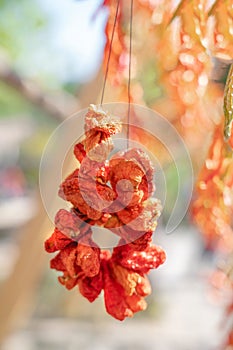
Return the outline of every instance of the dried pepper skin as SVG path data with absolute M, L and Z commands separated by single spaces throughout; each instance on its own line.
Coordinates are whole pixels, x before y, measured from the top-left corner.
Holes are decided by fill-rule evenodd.
M 67 177 L 60 187 L 59 194 L 60 197 L 68 201 L 83 214 L 88 216 L 90 219 L 97 220 L 101 218 L 102 214 L 100 210 L 97 210 L 88 204 L 85 200 L 80 190 L 79 183 L 79 169 L 76 169 L 72 174 Z M 82 187 L 83 194 L 87 194 L 91 203 L 91 199 L 94 204 L 98 198 L 95 196 L 89 197 L 94 194 L 95 195 L 95 191 L 89 191 L 91 187 L 94 190 L 95 190 L 96 185 L 94 181 L 90 182 L 91 181 L 86 181 L 86 188 Z
M 122 321 L 127 317 L 132 317 L 136 311 L 145 310 L 145 305 L 143 302 L 143 308 L 139 308 L 135 306 L 133 311 L 130 303 L 130 299 L 134 297 L 133 295 L 128 295 L 124 288 L 114 277 L 112 270 L 107 261 L 104 261 L 103 267 L 104 275 L 104 298 L 105 302 L 106 310 L 110 315 L 117 319 Z
M 107 261 L 104 261 L 103 267 L 104 273 L 104 295 L 106 308 L 107 312 L 115 318 L 122 321 L 127 317 L 132 317 L 136 312 L 141 311 L 146 309 L 147 305 L 144 297 L 150 294 L 151 292 L 150 284 L 146 278 L 117 264 L 111 259 Z
M 72 241 L 72 240 L 62 233 L 61 233 L 56 227 L 51 237 L 46 240 L 44 246 L 45 246 L 45 250 L 49 253 L 53 253 L 59 250 L 61 250 L 68 246 Z
M 127 179 L 132 185 L 134 191 L 132 197 L 132 201 L 127 205 L 136 205 L 140 203 L 148 198 L 152 195 L 154 191 L 153 178 L 154 170 L 150 161 L 146 154 L 142 150 L 134 148 L 125 152 L 120 152 L 114 155 L 110 161 L 110 165 L 112 169 L 110 176 L 110 180 L 113 187 L 114 188 L 119 181 L 123 179 Z
M 115 280 L 120 284 L 121 284 L 124 289 L 126 295 L 128 296 L 139 295 L 140 297 L 144 297 L 150 294 L 151 292 L 151 288 L 150 284 L 148 280 L 143 274 L 144 273 L 138 273 L 132 270 L 133 269 L 124 268 L 123 266 L 116 263 L 115 263 L 112 258 L 111 267 Z
M 124 152 L 119 152 L 114 155 L 113 159 L 118 158 L 122 158 L 126 160 L 130 160 L 132 161 L 139 166 L 145 175 L 148 182 L 153 181 L 154 169 L 152 164 L 148 156 L 142 150 L 137 148 L 132 148 L 134 149 L 130 149 Z
M 90 105 L 90 106 L 86 115 L 85 120 L 85 132 L 88 132 L 88 130 L 95 130 L 101 133 L 101 134 L 105 134 L 106 137 L 109 137 L 120 132 L 122 128 L 121 121 L 120 123 L 119 119 L 109 115 L 101 109 L 102 110 L 98 110 L 98 107 L 94 105 Z
M 121 130 L 121 125 L 118 120 L 111 117 L 106 113 L 102 111 L 98 111 L 95 105 L 91 105 L 86 115 L 85 122 L 85 132 L 86 138 L 84 142 L 86 152 L 89 158 L 96 161 L 100 162 L 106 160 L 109 154 L 113 150 L 113 145 L 112 140 L 110 136 L 120 132 Z
M 138 189 L 138 187 L 141 181 L 144 174 L 143 172 L 137 164 L 132 161 L 128 160 L 120 159 L 112 159 L 114 160 L 110 160 L 110 166 L 111 170 L 110 175 L 110 181 L 113 189 L 115 190 L 116 188 L 117 183 L 121 180 L 126 179 L 130 181 L 134 189 Z
M 78 280 L 78 278 L 74 278 L 70 277 L 67 273 L 63 272 L 65 273 L 63 275 L 58 277 L 58 279 L 59 283 L 63 285 L 67 290 L 70 290 L 77 286 Z
M 100 270 L 98 274 L 96 276 L 92 277 L 87 277 L 80 279 L 78 284 L 80 293 L 87 299 L 91 302 L 92 302 L 98 297 L 101 292 L 103 288 L 103 281 L 102 270 Z
M 52 259 L 50 263 L 50 267 L 59 271 L 66 272 L 69 276 L 73 278 L 77 276 L 80 271 L 80 267 L 78 266 L 76 262 L 77 258 L 77 254 L 76 245 L 72 243 L 70 245 L 63 249 Z
M 100 250 L 98 247 L 94 248 L 86 245 L 78 244 L 77 249 L 77 265 L 81 267 L 82 271 L 84 272 L 87 277 L 92 277 L 96 276 L 99 272 L 100 268 Z
M 86 156 L 86 152 L 84 148 L 84 145 L 81 143 L 79 143 L 75 145 L 74 148 L 74 154 L 76 158 L 79 162 L 80 163 L 84 160 Z
M 76 287 L 85 298 L 92 303 L 103 290 L 106 309 L 109 314 L 119 320 L 123 320 L 127 317 L 132 317 L 136 312 L 144 310 L 147 306 L 145 299 L 151 292 L 151 288 L 147 275 L 151 269 L 158 268 L 165 260 L 165 252 L 159 247 L 152 244 L 152 235 L 157 225 L 157 220 L 161 212 L 160 201 L 151 197 L 154 191 L 153 179 L 154 169 L 147 155 L 141 150 L 136 148 L 117 153 L 108 160 L 107 158 L 113 146 L 111 136 L 121 131 L 121 124 L 101 109 L 91 105 L 86 115 L 85 126 L 85 138 L 74 146 L 74 155 L 79 163 L 77 168 L 61 183 L 58 194 L 64 200 L 70 202 L 72 206 L 71 210 L 60 209 L 55 216 L 55 229 L 52 235 L 45 242 L 45 250 L 49 253 L 57 252 L 56 256 L 51 259 L 50 267 L 62 273 L 58 278 L 59 282 L 69 290 Z M 107 250 L 101 250 L 92 239 L 92 226 L 100 226 L 113 232 L 120 237 L 118 246 L 114 248 L 112 253 Z
M 150 231 L 154 231 L 157 225 L 157 220 L 161 213 L 161 205 L 159 201 L 151 198 L 145 201 L 144 201 L 143 205 L 135 208 L 135 207 L 126 208 L 121 211 L 120 210 L 117 214 L 120 220 L 130 228 L 134 230 L 143 231 L 145 232 Z
M 126 300 L 124 291 L 123 287 L 112 278 L 111 277 L 111 273 L 107 270 L 105 268 L 104 288 L 104 292 L 105 290 L 104 296 L 106 311 L 112 316 L 117 319 L 122 321 L 123 320 L 127 317 L 132 317 L 134 313 L 130 308 Z
M 88 229 L 89 231 L 89 226 L 82 220 L 78 217 L 76 213 L 72 211 L 68 212 L 67 210 L 62 209 L 57 212 L 57 213 L 55 217 L 55 225 L 57 229 L 65 235 L 73 239 L 77 237 L 81 234 L 87 233 Z
M 146 245 L 148 246 L 142 250 L 134 250 L 133 244 L 122 245 L 120 241 L 119 246 L 114 248 L 112 256 L 112 259 L 117 262 L 122 266 L 133 271 L 137 271 L 138 273 L 142 273 L 144 274 L 149 272 L 150 270 L 158 267 L 166 261 L 166 255 L 164 251 L 161 247 L 150 244 Z
M 88 138 L 86 139 L 85 146 L 87 153 L 87 155 L 91 160 L 99 162 L 103 161 L 107 158 L 109 154 L 113 149 L 113 144 L 111 140 L 105 136 L 105 134 L 101 135 L 99 132 L 95 132 L 92 131 L 88 132 Z
M 67 272 L 72 277 L 77 277 L 78 272 L 82 271 L 87 277 L 93 277 L 99 273 L 100 265 L 100 259 L 99 257 L 100 253 L 98 248 L 89 247 L 79 244 L 76 246 L 71 243 L 69 246 L 61 250 L 51 261 L 51 267 L 59 271 Z
M 140 237 L 128 244 L 129 248 L 136 251 L 142 251 L 146 249 L 150 244 L 151 246 L 152 240 L 152 236 L 153 232 L 151 231 L 150 231 L 140 236 Z
M 98 247 L 94 247 L 83 245 L 72 241 L 69 245 L 62 249 L 60 251 L 50 262 L 50 267 L 59 271 L 63 272 L 63 276 L 58 277 L 60 283 L 64 284 L 68 289 L 70 289 L 77 285 L 80 277 L 85 278 L 92 278 L 96 276 L 100 273 L 100 250 Z

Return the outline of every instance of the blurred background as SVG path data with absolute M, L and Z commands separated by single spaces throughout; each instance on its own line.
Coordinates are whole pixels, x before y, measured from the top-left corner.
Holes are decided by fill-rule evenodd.
M 49 256 L 43 250 L 43 240 L 50 234 L 53 225 L 48 218 L 41 202 L 38 186 L 38 176 L 41 155 L 51 133 L 66 117 L 96 101 L 99 95 L 102 82 L 102 74 L 101 67 L 104 53 L 105 37 L 104 33 L 108 12 L 105 8 L 100 8 L 101 0 L 76 1 L 72 0 L 0 0 L 0 221 L 0 341 L 2 350 L 100 349 L 105 350 L 143 349 L 178 350 L 216 349 L 223 336 L 221 326 L 223 315 L 222 306 L 217 295 L 210 286 L 209 277 L 217 259 L 211 252 L 205 249 L 200 235 L 187 217 L 172 235 L 164 235 L 162 222 L 155 235 L 155 243 L 160 244 L 167 253 L 167 260 L 164 266 L 149 275 L 154 291 L 148 299 L 148 309 L 123 323 L 118 322 L 106 314 L 102 296 L 92 305 L 83 299 L 76 290 L 68 292 L 57 281 L 57 274 L 49 269 Z M 47 179 L 52 182 L 52 168 Z M 143 83 L 150 85 L 150 78 Z M 162 91 L 157 91 L 159 98 Z

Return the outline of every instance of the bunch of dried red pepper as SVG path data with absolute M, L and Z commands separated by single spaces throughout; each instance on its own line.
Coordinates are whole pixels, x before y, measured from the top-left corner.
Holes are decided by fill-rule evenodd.
M 146 303 L 144 299 L 151 291 L 150 284 L 146 276 L 150 270 L 159 266 L 165 261 L 165 253 L 161 248 L 152 244 L 152 234 L 156 227 L 161 208 L 159 201 L 151 197 L 154 191 L 153 180 L 153 167 L 148 157 L 142 150 L 134 148 L 123 152 L 118 152 L 109 160 L 107 159 L 113 148 L 113 142 L 111 136 L 121 131 L 121 124 L 118 119 L 111 117 L 101 109 L 91 105 L 85 117 L 85 139 L 74 146 L 74 153 L 79 163 L 77 169 L 67 177 L 60 187 L 59 196 L 73 205 L 69 212 L 63 209 L 59 210 L 55 218 L 55 229 L 51 237 L 45 241 L 45 250 L 50 253 L 60 251 L 50 262 L 51 268 L 63 272 L 62 276 L 57 278 L 68 290 L 78 286 L 81 294 L 93 303 L 103 289 L 106 309 L 109 314 L 120 320 L 146 308 Z M 120 237 L 118 245 L 111 252 L 107 250 L 101 250 L 92 239 L 92 229 L 95 225 L 100 226 L 112 231 Z

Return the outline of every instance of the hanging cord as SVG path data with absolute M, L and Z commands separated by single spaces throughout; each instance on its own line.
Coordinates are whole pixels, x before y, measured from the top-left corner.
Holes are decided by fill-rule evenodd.
M 107 62 L 106 69 L 103 86 L 102 92 L 100 105 L 102 106 L 103 103 L 105 90 L 106 84 L 107 79 L 108 75 L 110 61 L 112 50 L 113 41 L 115 32 L 116 26 L 119 10 L 120 0 L 117 1 L 117 6 L 115 15 L 113 27 L 112 34 L 110 42 L 108 57 Z
M 127 148 L 129 148 L 129 142 L 130 124 L 129 126 L 130 120 L 131 102 L 131 73 L 132 47 L 132 41 L 133 23 L 133 10 L 134 0 L 131 0 L 130 17 L 130 34 L 129 53 L 129 62 L 128 81 L 128 104 L 127 123 Z

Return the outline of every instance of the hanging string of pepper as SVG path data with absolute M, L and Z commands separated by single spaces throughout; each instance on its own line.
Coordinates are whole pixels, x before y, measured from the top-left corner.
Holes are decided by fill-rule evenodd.
M 55 229 L 52 235 L 45 243 L 45 250 L 50 253 L 59 252 L 50 262 L 50 267 L 64 273 L 58 279 L 68 290 L 78 286 L 81 294 L 93 303 L 103 289 L 106 309 L 109 314 L 120 320 L 146 308 L 144 297 L 151 293 L 150 285 L 146 276 L 150 270 L 159 266 L 165 261 L 165 253 L 161 248 L 152 244 L 152 234 L 156 227 L 161 208 L 159 201 L 151 197 L 154 191 L 153 180 L 153 168 L 147 155 L 139 149 L 134 148 L 115 154 L 110 160 L 106 160 L 113 147 L 111 136 L 119 132 L 121 128 L 120 122 L 107 114 L 103 110 L 91 105 L 86 115 L 85 130 L 85 139 L 74 146 L 74 153 L 80 165 L 64 181 L 60 187 L 59 196 L 73 205 L 71 211 L 59 210 L 55 218 Z M 95 225 L 100 226 L 112 231 L 120 237 L 119 245 L 114 248 L 112 254 L 108 251 L 100 249 L 92 239 L 92 229 Z M 104 210 L 107 201 L 108 209 Z
M 100 107 L 90 106 L 85 117 L 85 136 L 82 141 L 76 144 L 74 148 L 74 154 L 78 162 L 77 168 L 62 183 L 59 190 L 59 196 L 72 204 L 71 210 L 59 210 L 55 218 L 55 229 L 52 235 L 45 242 L 45 250 L 49 253 L 59 252 L 50 262 L 50 267 L 63 273 L 58 278 L 59 282 L 68 289 L 78 286 L 81 294 L 91 302 L 95 300 L 103 290 L 106 310 L 112 316 L 119 320 L 132 316 L 137 312 L 145 309 L 147 304 L 144 298 L 152 292 L 147 276 L 151 269 L 159 267 L 165 260 L 165 252 L 159 247 L 152 244 L 152 235 L 157 225 L 157 220 L 160 215 L 161 207 L 159 200 L 152 197 L 154 191 L 153 178 L 154 170 L 149 158 L 142 150 L 134 148 L 116 154 L 109 159 L 109 155 L 113 148 L 112 135 L 119 133 L 122 127 L 121 121 L 104 111 L 102 105 L 109 68 L 114 37 L 119 10 L 118 0 L 109 47 L 109 51 Z M 120 237 L 119 244 L 111 251 L 103 250 L 92 240 L 92 226 L 99 226 L 109 230 Z M 130 31 L 130 42 L 132 39 L 133 0 L 131 4 Z M 129 72 L 128 93 L 130 96 L 131 62 L 131 57 L 129 63 Z M 130 98 L 128 104 L 128 119 L 130 111 Z

